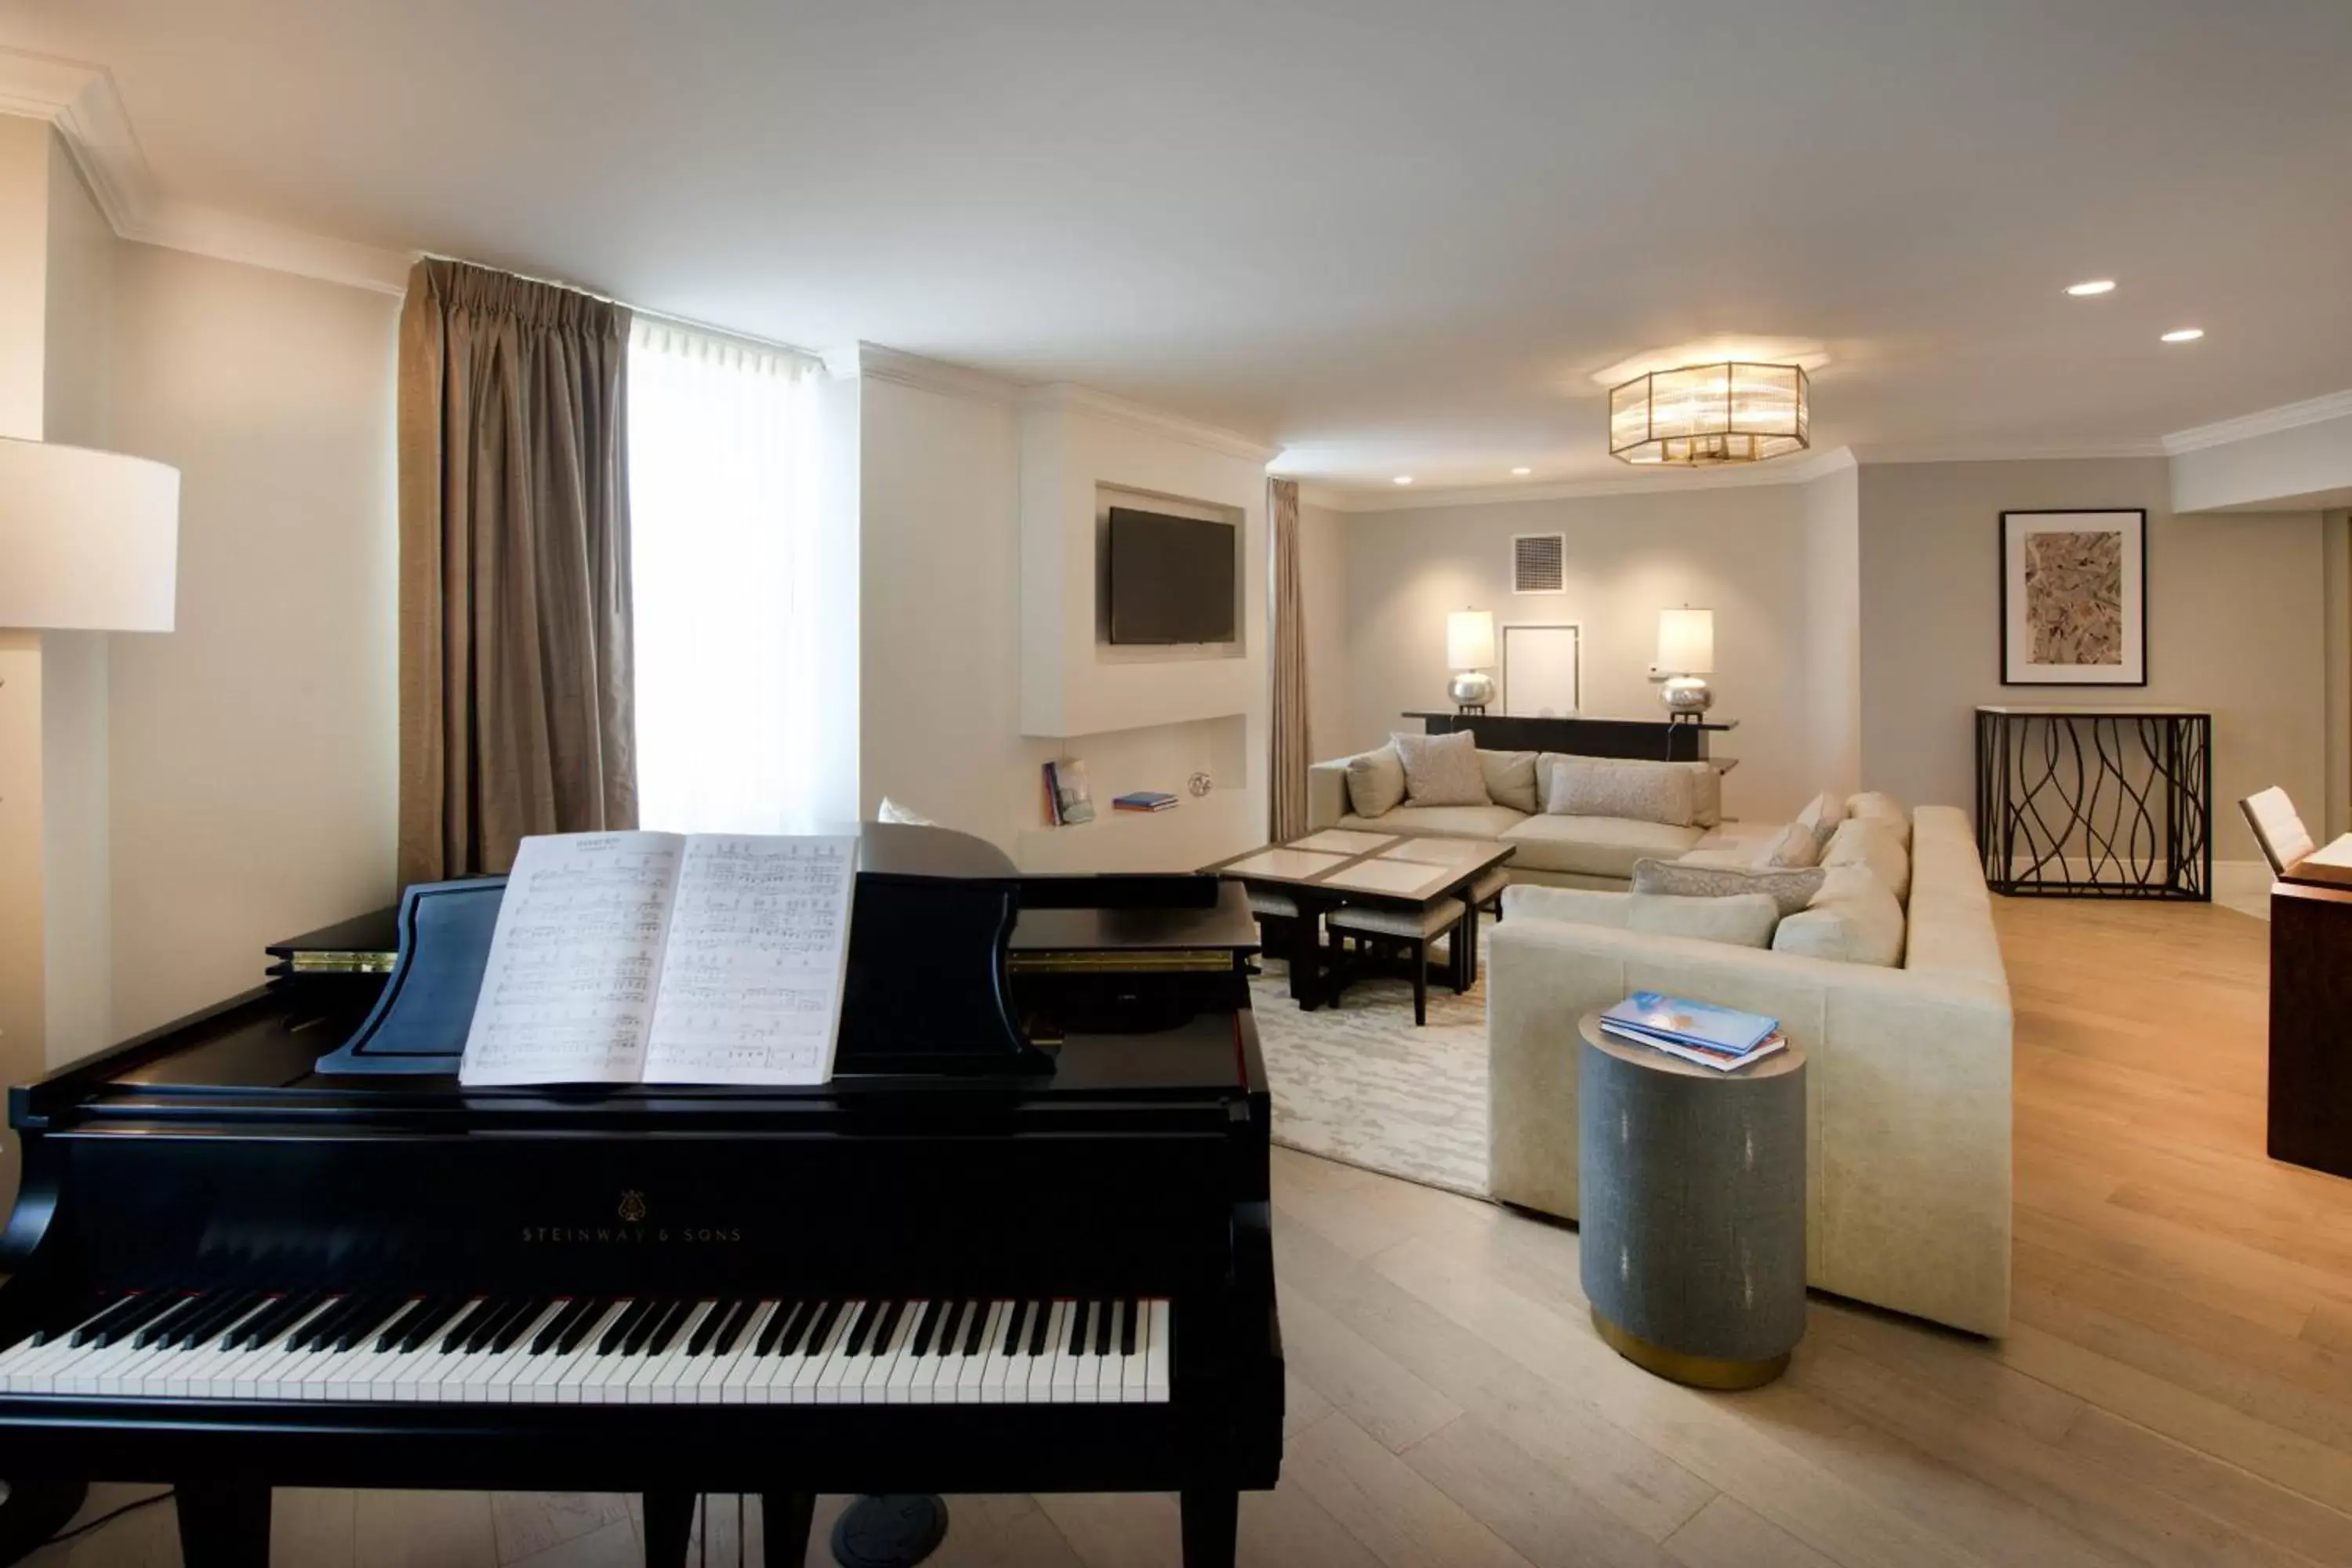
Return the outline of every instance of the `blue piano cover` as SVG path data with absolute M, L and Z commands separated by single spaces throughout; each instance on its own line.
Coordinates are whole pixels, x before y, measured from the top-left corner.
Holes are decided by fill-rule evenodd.
M 331 1075 L 401 1074 L 453 1076 L 457 1072 L 487 962 L 507 879 L 500 876 L 413 885 L 404 891 L 398 915 L 399 955 L 378 1001 L 352 1037 L 338 1049 L 319 1058 L 314 1070 Z

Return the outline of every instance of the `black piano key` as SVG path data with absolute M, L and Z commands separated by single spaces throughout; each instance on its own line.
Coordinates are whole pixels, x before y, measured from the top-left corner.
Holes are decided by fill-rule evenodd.
M 560 1343 L 581 1315 L 590 1310 L 594 1303 L 593 1298 L 575 1296 L 567 1300 L 564 1310 L 540 1330 L 530 1344 L 527 1353 L 533 1355 L 546 1355 Z
M 699 1301 L 688 1300 L 680 1302 L 667 1322 L 648 1341 L 646 1353 L 650 1356 L 658 1356 L 667 1353 L 678 1342 L 678 1338 L 701 1305 Z
M 501 1353 L 511 1350 L 528 1330 L 546 1313 L 552 1302 L 551 1298 L 539 1297 L 528 1301 L 523 1310 L 512 1317 L 496 1332 L 488 1348 L 494 1353 Z
M 1047 1347 L 1053 1301 L 1041 1301 L 1035 1304 L 1025 1353 L 1032 1357 L 1044 1353 Z
M 976 1300 L 970 1304 L 972 1308 L 965 1332 L 963 1352 L 967 1357 L 982 1353 L 988 1316 L 993 1303 L 984 1300 Z
M 1066 1342 L 1063 1348 L 1066 1355 L 1074 1356 L 1080 1352 L 1086 1321 L 1083 1303 L 1072 1302 L 1068 1320 Z
M 1142 1305 L 1139 1300 L 1129 1300 L 1121 1303 L 1122 1320 L 1120 1329 L 1119 1353 L 1123 1356 L 1132 1356 L 1138 1352 L 1138 1319 Z
M 404 1337 L 412 1324 L 430 1308 L 430 1299 L 418 1297 L 404 1301 L 391 1316 L 377 1326 L 375 1350 L 380 1353 L 391 1352 Z
M 484 1348 L 489 1336 L 514 1311 L 520 1309 L 522 1301 L 509 1298 L 486 1298 L 479 1308 L 455 1325 L 444 1340 L 442 1347 L 445 1353 L 453 1351 L 470 1354 Z
M 216 1335 L 238 1322 L 263 1305 L 268 1299 L 260 1292 L 227 1292 L 207 1310 L 187 1320 L 176 1333 L 166 1336 L 165 1343 L 177 1343 L 182 1349 L 191 1349 L 208 1342 Z
M 598 1355 L 611 1355 L 620 1351 L 630 1333 L 634 1331 L 639 1322 L 652 1312 L 656 1304 L 652 1297 L 640 1296 L 634 1299 L 630 1306 L 618 1317 L 600 1338 L 595 1349 Z
M 1109 1302 L 1097 1302 L 1093 1304 L 1095 1310 L 1094 1337 L 1094 1354 L 1097 1356 L 1108 1355 L 1110 1345 L 1110 1321 Z
M 907 1353 L 919 1357 L 927 1353 L 942 1304 L 937 1300 L 927 1300 L 918 1311 L 907 1344 Z
M 927 1324 L 919 1325 L 919 1353 L 933 1356 L 946 1356 L 958 1338 L 963 1302 L 951 1300 L 934 1304 L 935 1310 Z M 919 1342 L 927 1333 L 928 1342 Z
M 367 1300 L 362 1293 L 352 1290 L 335 1299 L 326 1311 L 302 1324 L 288 1341 L 286 1348 L 290 1351 L 322 1348 L 329 1342 L 327 1336 L 355 1316 Z
M 339 1312 L 348 1297 L 340 1298 L 333 1292 L 323 1289 L 300 1293 L 280 1308 L 263 1333 L 250 1327 L 246 1331 L 249 1348 L 257 1348 L 294 1331 Z
M 195 1314 L 208 1308 L 211 1299 L 194 1293 L 186 1293 L 151 1320 L 131 1338 L 133 1348 L 146 1348 L 162 1342 L 166 1335 L 176 1332 L 176 1329 L 194 1320 Z
M 544 1298 L 525 1297 L 512 1300 L 495 1312 L 488 1315 L 467 1336 L 464 1348 L 468 1353 L 491 1352 L 500 1348 L 501 1339 L 510 1345 L 509 1330 L 517 1332 L 546 1308 Z
M 712 1341 L 709 1352 L 714 1356 L 726 1356 L 734 1352 L 758 1315 L 759 1310 L 763 1303 L 760 1299 L 747 1298 L 740 1301 L 741 1311 L 734 1314 L 730 1321 L 723 1324 Z M 778 1315 L 785 1310 L 786 1303 L 779 1301 L 777 1307 Z
M 752 1354 L 762 1357 L 777 1352 L 779 1345 L 790 1341 L 795 1342 L 807 1328 L 806 1320 L 815 1315 L 815 1304 L 805 1301 L 780 1302 L 776 1310 L 769 1317 L 752 1348 Z
M 421 1310 L 409 1315 L 404 1321 L 405 1325 L 394 1348 L 404 1354 L 419 1350 L 469 1306 L 469 1299 L 463 1297 L 445 1296 L 433 1299 Z
M 128 1339 L 134 1348 L 152 1343 L 152 1331 L 169 1317 L 184 1310 L 195 1298 L 189 1293 L 157 1290 L 147 1303 L 101 1334 L 98 1342 L 101 1346 Z
M 273 1337 L 302 1315 L 317 1307 L 324 1293 L 318 1291 L 288 1292 L 276 1298 L 264 1310 L 245 1319 L 222 1339 L 223 1349 L 233 1350 L 254 1348 Z
M 908 1304 L 902 1301 L 893 1301 L 887 1307 L 881 1315 L 868 1342 L 866 1353 L 876 1357 L 886 1353 L 896 1338 L 898 1329 L 908 1309 Z
M 123 1303 L 124 1297 L 113 1292 L 95 1291 L 63 1297 L 49 1302 L 25 1342 L 39 1347 L 87 1329 Z
M 481 1325 L 487 1316 L 502 1310 L 502 1303 L 488 1298 L 475 1299 L 446 1322 L 438 1332 L 440 1352 L 446 1354 L 461 1350 L 474 1330 Z
M 680 1309 L 683 1303 L 675 1299 L 665 1299 L 656 1302 L 654 1307 L 624 1339 L 620 1348 L 623 1354 L 635 1356 L 642 1353 L 651 1337 L 664 1329 Z
M 414 1300 L 400 1293 L 380 1292 L 368 1294 L 348 1310 L 341 1307 L 305 1326 L 303 1332 L 309 1333 L 331 1315 L 337 1321 L 319 1341 L 320 1347 L 343 1352 L 388 1332 L 410 1309 Z
M 853 1357 L 863 1354 L 866 1342 L 871 1338 L 875 1323 L 887 1303 L 879 1301 L 867 1301 L 861 1304 L 842 1344 L 841 1354 Z
M 575 1352 L 616 1304 L 614 1299 L 599 1297 L 589 1300 L 586 1311 L 575 1319 L 556 1342 L 554 1347 L 557 1353 L 568 1356 Z
M 121 1295 L 103 1310 L 73 1329 L 68 1336 L 68 1346 L 73 1347 L 84 1346 L 128 1319 L 144 1299 L 140 1293 Z
M 1028 1303 L 1024 1302 L 1007 1302 L 997 1350 L 999 1356 L 1011 1356 L 1021 1341 L 1025 1326 L 1025 1315 Z
M 718 1301 L 690 1338 L 686 1348 L 688 1356 L 699 1356 L 715 1352 L 718 1342 L 755 1303 L 745 1300 L 736 1299 Z

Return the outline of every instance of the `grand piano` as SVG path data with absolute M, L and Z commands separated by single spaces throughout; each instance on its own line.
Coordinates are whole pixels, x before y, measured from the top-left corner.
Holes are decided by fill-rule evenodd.
M 1255 937 L 1234 889 L 1197 878 L 1021 879 L 992 847 L 936 828 L 865 828 L 839 1052 L 833 1081 L 814 1089 L 461 1089 L 446 1063 L 371 1076 L 317 1068 L 377 1012 L 388 985 L 430 986 L 376 917 L 283 945 L 268 984 L 10 1094 L 24 1178 L 0 1250 L 0 1476 L 170 1483 L 191 1568 L 267 1562 L 271 1486 L 642 1491 L 649 1564 L 682 1563 L 698 1493 L 761 1493 L 769 1564 L 800 1563 L 816 1492 L 1178 1491 L 1186 1564 L 1232 1563 L 1238 1491 L 1276 1482 L 1283 1388 L 1268 1222 L 1268 1096 L 1243 971 Z

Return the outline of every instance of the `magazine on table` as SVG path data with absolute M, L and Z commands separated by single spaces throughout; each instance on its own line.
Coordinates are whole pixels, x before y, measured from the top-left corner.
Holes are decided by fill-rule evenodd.
M 1666 995 L 1654 991 L 1637 991 L 1625 1000 L 1610 1007 L 1601 1017 L 1604 1026 L 1615 1026 L 1644 1035 L 1736 1057 L 1748 1052 L 1777 1031 L 1778 1020 L 1765 1016 Z
M 1787 1047 L 1785 1037 L 1776 1032 L 1743 1054 L 1723 1053 L 1618 1025 L 1603 1023 L 1602 1032 L 1633 1044 L 1641 1045 L 1720 1072 L 1730 1072 L 1773 1055 Z

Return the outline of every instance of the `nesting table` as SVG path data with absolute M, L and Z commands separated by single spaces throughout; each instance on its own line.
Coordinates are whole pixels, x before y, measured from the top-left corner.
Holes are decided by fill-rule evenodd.
M 1202 868 L 1206 871 L 1239 880 L 1253 890 L 1271 892 L 1297 906 L 1281 954 L 1289 964 L 1291 995 L 1306 1010 L 1331 1002 L 1366 969 L 1327 961 L 1321 929 L 1325 917 L 1343 908 L 1392 911 L 1419 919 L 1448 899 L 1461 899 L 1466 907 L 1444 978 L 1465 989 L 1475 981 L 1477 910 L 1467 896 L 1471 886 L 1516 854 L 1515 847 L 1486 840 L 1401 836 L 1349 829 L 1327 829 L 1283 845 L 1267 846 Z M 1425 969 L 1417 980 L 1417 989 L 1427 984 Z

